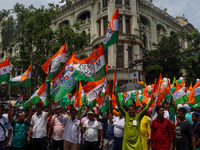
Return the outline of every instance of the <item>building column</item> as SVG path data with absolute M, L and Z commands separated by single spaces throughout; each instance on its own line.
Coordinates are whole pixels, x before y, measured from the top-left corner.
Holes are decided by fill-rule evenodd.
M 128 53 L 127 48 L 128 50 L 128 44 L 126 43 L 125 42 L 123 46 L 124 50 L 124 68 L 128 68 L 128 65 L 129 61 L 128 63 L 129 59 L 128 61 L 129 56 L 128 58 Z

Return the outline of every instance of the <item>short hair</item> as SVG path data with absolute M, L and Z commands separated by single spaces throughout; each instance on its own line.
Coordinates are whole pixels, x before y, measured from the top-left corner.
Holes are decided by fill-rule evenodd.
M 136 111 L 136 105 L 134 104 L 130 104 L 128 107 L 129 110 L 129 107 L 133 107 Z
M 41 102 L 39 102 L 35 104 L 36 107 L 39 106 L 43 107 L 41 106 L 43 106 Z
M 2 110 L 5 110 L 4 104 L 3 106 L 1 103 L 0 107 L 4 109 Z
M 186 112 L 188 111 L 184 108 L 182 107 L 178 109 L 178 112 L 182 112 L 184 114 L 188 113 Z
M 159 105 L 157 107 L 156 105 L 156 109 L 155 107 L 156 112 L 160 110 L 161 108 L 165 108 L 163 106 Z
M 70 114 L 73 110 L 74 111 L 77 113 L 77 110 L 75 108 L 71 108 L 70 110 Z
M 169 103 L 165 101 L 165 102 L 162 103 L 163 108 L 165 105 L 169 105 Z

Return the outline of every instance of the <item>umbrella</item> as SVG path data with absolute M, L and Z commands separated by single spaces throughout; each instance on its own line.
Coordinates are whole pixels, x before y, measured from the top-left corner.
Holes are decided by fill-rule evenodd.
M 145 88 L 145 86 L 137 82 L 131 83 L 133 82 L 128 82 L 130 83 L 125 84 L 118 89 L 117 93 L 128 92 L 129 91 L 138 90 L 144 88 Z

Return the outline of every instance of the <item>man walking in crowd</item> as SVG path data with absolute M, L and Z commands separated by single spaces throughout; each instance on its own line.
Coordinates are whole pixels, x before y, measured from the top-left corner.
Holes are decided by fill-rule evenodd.
M 114 145 L 113 150 L 122 150 L 122 145 L 124 133 L 124 125 L 125 123 L 124 118 L 120 111 L 119 112 L 119 117 L 115 117 L 115 118 L 111 120 L 111 119 L 109 120 L 111 125 L 114 126 Z
M 200 128 L 199 113 L 198 112 L 194 112 L 192 115 L 192 121 L 194 122 L 193 125 L 193 130 L 195 138 L 196 144 L 196 150 L 200 150 Z
M 12 145 L 12 150 L 26 150 L 26 146 L 27 132 L 27 128 L 29 123 L 30 123 L 32 115 L 32 105 L 30 101 L 29 108 L 29 114 L 26 120 L 25 119 L 25 115 L 23 111 L 18 112 L 18 120 L 16 120 L 12 117 L 11 113 L 12 109 L 12 105 L 13 104 L 9 103 L 9 107 L 8 116 L 9 120 L 13 127 L 13 137 L 11 147 Z
M 169 119 L 164 118 L 164 107 L 160 106 L 157 106 L 156 109 L 157 115 L 157 119 L 153 120 L 151 128 L 151 133 L 150 146 L 150 150 L 173 150 L 173 145 L 172 141 L 173 139 L 172 128 L 171 123 Z
M 100 134 L 101 139 L 100 144 L 101 148 L 103 145 L 103 133 L 102 126 L 100 122 L 94 119 L 95 114 L 93 113 L 95 112 L 90 111 L 86 114 L 88 114 L 88 119 L 90 120 L 86 120 L 83 125 L 83 133 L 86 133 L 85 141 L 84 146 L 84 150 L 98 150 L 99 146 L 98 148 L 98 131 Z
M 77 147 L 80 148 L 81 136 L 80 124 L 80 120 L 79 120 L 76 118 L 77 114 L 77 110 L 73 108 L 71 108 L 70 112 L 71 116 L 69 117 L 64 117 L 63 114 L 59 114 L 59 117 L 58 118 L 63 125 L 65 126 L 63 135 L 64 145 L 64 150 L 77 150 Z
M 31 126 L 29 132 L 28 139 L 27 137 L 27 142 L 30 143 L 30 137 L 32 133 L 32 142 L 31 144 L 32 150 L 46 150 L 47 142 L 47 119 L 51 114 L 52 110 L 51 105 L 51 101 L 50 99 L 49 106 L 49 110 L 48 112 L 44 112 L 42 109 L 43 107 L 41 103 L 42 102 L 36 103 L 36 112 L 32 117 L 31 122 Z
M 128 113 L 124 110 L 120 102 L 117 94 L 115 90 L 115 93 L 117 105 L 120 111 L 125 118 L 124 132 L 123 143 L 122 149 L 125 150 L 129 150 L 134 149 L 138 150 L 142 149 L 141 135 L 140 132 L 140 122 L 142 118 L 147 112 L 149 108 L 153 102 L 155 97 L 159 96 L 158 95 L 158 93 L 153 93 L 153 97 L 144 109 L 139 113 L 135 115 L 136 111 L 136 106 L 133 104 L 129 105 L 128 108 Z
M 177 116 L 179 120 L 179 121 L 176 126 L 176 150 L 196 150 L 196 147 L 194 134 L 192 129 L 192 125 L 185 119 L 185 116 L 187 112 L 185 108 L 179 108 L 178 111 Z
M 59 114 L 60 116 L 61 111 L 61 107 L 59 104 L 57 107 L 56 105 L 55 112 L 55 116 L 54 114 L 51 121 L 52 137 L 53 142 L 52 140 L 53 147 L 53 150 L 63 150 L 63 138 L 64 126 L 60 121 L 58 118 Z M 67 117 L 67 115 L 61 114 L 65 117 Z
M 10 123 L 6 118 L 1 115 L 3 115 L 5 110 L 3 105 L 0 105 L 0 150 L 5 150 L 6 146 L 7 147 L 10 137 L 11 137 L 12 127 Z M 8 135 L 6 139 L 6 136 L 6 130 L 8 130 Z

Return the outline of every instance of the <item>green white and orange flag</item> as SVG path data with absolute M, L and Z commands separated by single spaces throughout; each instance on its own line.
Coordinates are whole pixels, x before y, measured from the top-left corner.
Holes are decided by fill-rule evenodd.
M 9 80 L 8 83 L 9 85 L 14 86 L 19 86 L 26 87 L 31 86 L 31 75 L 32 65 L 30 65 L 28 69 L 29 70 L 26 70 L 23 74 L 13 78 L 14 79 Z
M 106 67 L 104 54 L 103 50 L 103 46 L 101 46 L 95 50 L 90 56 L 84 59 L 75 58 L 74 60 L 74 64 L 73 65 L 74 71 L 72 75 L 72 77 L 76 80 L 92 81 L 96 81 L 100 80 L 104 77 L 106 76 Z
M 126 93 L 126 98 L 125 96 L 124 104 L 125 106 L 129 106 L 131 103 L 132 105 L 131 94 L 132 91 L 130 91 Z
M 15 102 L 13 106 L 18 106 L 21 102 L 22 104 L 23 99 L 23 95 L 21 95 Z
M 49 99 L 48 100 L 49 96 L 48 98 L 48 93 L 46 92 L 47 86 L 46 82 L 44 82 L 36 91 L 29 99 L 29 100 L 24 103 L 24 108 L 29 107 L 30 100 L 33 105 L 34 105 L 39 102 L 42 101 L 45 106 L 46 106 Z
M 97 104 L 98 104 L 100 109 L 103 114 L 105 114 L 105 113 L 109 107 L 109 94 L 108 96 L 109 89 L 109 85 L 106 89 L 106 90 L 103 95 L 102 97 L 98 97 L 97 100 Z
M 76 82 L 72 76 L 73 71 L 74 73 L 73 63 L 75 55 L 75 53 L 73 53 L 69 59 L 66 62 L 57 74 L 57 75 L 53 77 L 51 81 L 52 81 L 52 87 L 51 92 L 50 92 L 54 101 L 57 102 L 61 100 L 75 87 L 76 83 Z
M 49 82 L 51 78 L 55 76 L 59 71 L 62 67 L 66 61 L 66 42 L 55 55 L 54 55 L 42 65 L 42 68 L 47 75 L 48 73 L 48 76 L 46 82 Z
M 0 83 L 1 83 L 10 79 L 10 67 L 9 58 L 7 59 L 1 63 L 0 64 Z
M 200 104 L 200 81 L 198 81 L 194 86 L 191 91 L 190 97 L 189 98 L 189 102 L 188 102 L 190 106 L 194 106 L 196 104 Z
M 106 85 L 107 83 L 105 76 L 104 78 L 100 79 L 102 80 L 92 82 L 88 82 L 83 88 L 84 90 L 87 94 L 86 93 L 86 98 L 89 104 L 90 108 L 93 108 L 96 104 L 96 99 Z
M 113 15 L 109 24 L 105 39 L 104 39 L 103 43 L 104 47 L 104 51 L 105 50 L 111 45 L 115 43 L 118 43 L 118 21 L 119 13 L 118 15 L 119 9 L 117 9 Z
M 185 93 L 184 89 L 180 87 L 177 87 L 173 94 L 172 94 L 174 102 L 176 105 L 179 104 L 185 104 L 183 103 L 188 102 L 188 99 L 186 94 Z

